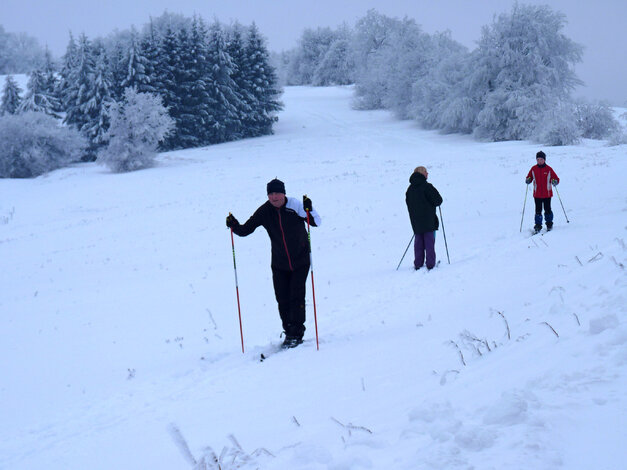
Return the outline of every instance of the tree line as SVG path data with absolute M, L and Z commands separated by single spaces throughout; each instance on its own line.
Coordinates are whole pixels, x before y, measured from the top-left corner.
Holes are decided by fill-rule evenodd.
M 496 16 L 491 25 L 484 26 L 476 48 L 470 50 L 454 40 L 449 32 L 428 34 L 411 18 L 390 18 L 371 9 L 351 27 L 345 24 L 335 29 L 329 28 L 308 29 L 304 31 L 297 46 L 281 55 L 280 75 L 287 85 L 313 85 L 318 86 L 355 84 L 354 106 L 358 109 L 389 109 L 402 119 L 413 119 L 426 129 L 436 129 L 446 133 L 472 134 L 478 139 L 490 141 L 517 140 L 532 140 L 551 145 L 575 144 L 581 138 L 609 138 L 619 142 L 626 140 L 608 104 L 586 102 L 572 98 L 573 90 L 582 83 L 575 74 L 574 66 L 582 60 L 583 48 L 563 34 L 566 17 L 546 6 L 515 4 L 510 13 Z
M 65 54 L 58 69 L 47 51 L 42 65 L 30 73 L 27 90 L 23 97 L 12 76 L 7 76 L 0 101 L 0 115 L 13 115 L 23 113 L 43 113 L 55 119 L 61 119 L 68 129 L 77 130 L 86 142 L 81 159 L 87 161 L 95 160 L 110 138 L 111 109 L 123 110 L 128 88 L 135 93 L 155 95 L 158 101 L 133 97 L 133 114 L 138 119 L 142 111 L 136 105 L 150 106 L 143 111 L 147 115 L 162 105 L 174 125 L 162 125 L 167 130 L 162 137 L 159 149 L 166 150 L 195 147 L 270 134 L 278 112 L 282 107 L 276 71 L 271 64 L 265 40 L 254 23 L 246 27 L 239 24 L 223 25 L 216 20 L 209 26 L 199 17 L 190 18 L 166 13 L 146 24 L 140 33 L 134 27 L 130 31 L 116 32 L 108 37 L 91 40 L 83 33 L 76 39 L 71 33 Z

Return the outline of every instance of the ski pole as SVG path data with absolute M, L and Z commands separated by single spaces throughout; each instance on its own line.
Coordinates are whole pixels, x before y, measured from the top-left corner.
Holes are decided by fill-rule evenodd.
M 444 237 L 445 244 L 447 256 L 448 264 L 450 264 L 450 260 L 449 255 L 447 243 L 445 231 L 443 218 L 441 208 L 441 206 L 438 206 L 438 207 L 440 214 L 440 218 L 442 222 L 443 235 Z
M 524 218 L 524 214 L 525 210 L 527 197 L 529 185 L 527 183 L 526 188 L 526 189 L 523 207 L 521 220 L 520 231 L 521 233 L 522 231 L 522 227 Z
M 233 231 L 232 226 L 230 229 L 231 234 L 232 248 L 235 279 L 236 292 L 237 300 L 238 312 L 240 331 L 241 341 L 242 353 L 244 353 L 244 348 L 243 331 L 242 324 L 240 303 L 237 274 L 235 253 Z
M 312 258 L 311 240 L 310 231 L 310 218 L 309 220 L 310 213 L 309 209 L 306 209 L 307 217 L 307 227 L 308 239 L 310 251 L 310 266 L 311 270 L 312 290 L 313 301 L 314 311 L 315 331 L 316 335 L 316 347 L 319 351 L 318 327 L 317 322 L 317 316 L 315 296 L 315 291 L 314 274 Z
M 413 234 L 401 259 L 396 269 L 398 271 L 399 268 L 410 246 L 413 240 L 414 240 L 415 234 Z
M 559 200 L 562 207 L 563 211 L 564 212 L 567 223 L 569 223 L 569 219 L 568 218 L 562 202 L 561 198 L 559 194 L 559 191 L 557 190 L 557 186 L 554 186 Z

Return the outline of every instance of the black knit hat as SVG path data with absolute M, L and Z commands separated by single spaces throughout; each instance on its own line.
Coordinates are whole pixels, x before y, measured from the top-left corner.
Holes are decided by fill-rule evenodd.
M 542 151 L 538 151 L 536 155 L 536 159 L 539 158 L 545 159 L 546 161 L 546 154 Z
M 267 183 L 267 194 L 274 193 L 279 193 L 286 194 L 285 186 L 283 182 L 276 178 Z

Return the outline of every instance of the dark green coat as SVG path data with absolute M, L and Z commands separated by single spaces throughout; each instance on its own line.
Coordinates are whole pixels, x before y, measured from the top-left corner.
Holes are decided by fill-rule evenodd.
M 442 197 L 434 186 L 427 182 L 425 176 L 420 173 L 413 173 L 409 179 L 410 185 L 406 193 L 406 201 L 412 226 L 414 233 L 423 233 L 435 231 L 439 228 L 439 221 L 436 214 L 436 207 L 440 205 L 443 201 Z

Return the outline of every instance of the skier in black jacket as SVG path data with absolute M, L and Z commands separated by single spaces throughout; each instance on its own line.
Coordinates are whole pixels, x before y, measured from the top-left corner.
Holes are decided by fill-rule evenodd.
M 428 270 L 432 269 L 435 265 L 436 261 L 436 256 L 434 247 L 435 243 L 435 232 L 439 227 L 439 221 L 436 214 L 435 208 L 440 205 L 443 201 L 442 197 L 434 186 L 427 182 L 428 173 L 425 167 L 419 166 L 414 171 L 410 178 L 410 185 L 406 193 L 406 203 L 408 208 L 411 224 L 415 235 L 414 248 L 415 256 L 414 267 L 417 271 L 424 265 L 426 252 L 426 266 Z
M 296 198 L 286 197 L 285 184 L 276 178 L 267 184 L 268 200 L 256 210 L 254 214 L 242 226 L 232 214 L 227 215 L 226 224 L 236 235 L 244 237 L 254 232 L 257 227 L 264 226 L 271 240 L 271 265 L 275 294 L 285 336 L 283 347 L 292 348 L 302 343 L 305 329 L 305 307 L 306 281 L 310 267 L 310 249 L 305 222 L 309 211 L 310 225 L 316 227 L 320 225 L 321 219 L 317 212 L 313 209 L 311 200 L 304 195 L 302 202 Z

